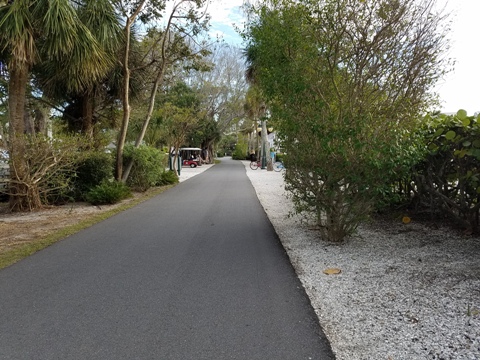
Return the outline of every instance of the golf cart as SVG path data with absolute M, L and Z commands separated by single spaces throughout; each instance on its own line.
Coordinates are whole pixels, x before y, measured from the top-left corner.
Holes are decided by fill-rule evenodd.
M 184 166 L 188 166 L 192 168 L 194 168 L 198 166 L 201 166 L 201 156 L 200 158 L 201 149 L 199 148 L 180 148 L 180 153 L 182 160 L 182 165 Z

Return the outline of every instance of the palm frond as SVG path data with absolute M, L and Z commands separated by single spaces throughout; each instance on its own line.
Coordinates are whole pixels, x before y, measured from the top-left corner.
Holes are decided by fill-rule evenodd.
M 34 27 L 32 21 L 32 15 L 30 11 L 30 1 L 26 0 L 19 0 L 8 6 L 2 7 L 0 14 L 0 46 L 3 51 L 7 50 L 11 55 L 9 58 L 13 65 L 23 63 L 31 64 L 35 62 L 37 53 L 34 40 Z
M 82 22 L 94 35 L 97 40 L 106 51 L 108 53 L 115 54 L 121 44 L 123 33 L 121 25 L 121 20 L 110 0 L 97 0 L 95 1 L 86 1 L 84 6 L 79 9 L 79 16 Z

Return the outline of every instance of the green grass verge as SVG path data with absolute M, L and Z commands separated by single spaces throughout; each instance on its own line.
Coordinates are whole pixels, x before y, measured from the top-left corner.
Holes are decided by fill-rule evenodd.
M 98 214 L 93 214 L 86 219 L 78 223 L 66 227 L 47 235 L 6 251 L 4 253 L 0 253 L 0 269 L 7 267 L 65 238 L 91 226 L 104 220 L 114 215 L 131 208 L 167 190 L 176 185 L 169 185 L 150 190 L 135 200 L 131 200 L 111 210 Z

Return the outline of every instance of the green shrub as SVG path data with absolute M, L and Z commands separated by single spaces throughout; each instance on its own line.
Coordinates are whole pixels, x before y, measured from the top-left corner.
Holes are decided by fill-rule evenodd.
M 86 194 L 86 198 L 88 202 L 94 205 L 114 204 L 131 196 L 131 192 L 129 187 L 125 184 L 120 182 L 114 181 L 110 182 L 105 180 L 102 184 L 98 185 L 93 188 Z
M 93 188 L 101 184 L 105 181 L 113 178 L 114 163 L 112 155 L 104 152 L 91 152 L 86 154 L 79 163 L 76 172 L 76 177 L 74 183 L 78 199 L 84 199 L 84 194 Z
M 424 126 L 421 130 L 426 150 L 426 157 L 414 167 L 412 176 L 414 183 L 416 201 L 424 208 L 429 208 L 432 214 L 440 214 L 453 219 L 459 224 L 471 232 L 479 232 L 480 204 L 480 116 L 467 116 L 466 111 L 460 110 L 456 115 L 448 115 L 440 114 L 426 117 Z
M 156 184 L 159 186 L 166 185 L 175 184 L 179 182 L 179 179 L 177 173 L 174 171 L 170 171 L 170 170 L 162 173 L 159 182 Z
M 276 153 L 275 156 L 275 161 L 279 161 L 283 162 L 285 158 L 285 154 L 281 153 Z
M 38 134 L 34 136 L 26 135 L 25 139 L 26 143 L 26 147 L 25 158 L 27 162 L 27 168 L 28 176 L 22 180 L 34 193 L 38 191 L 42 205 L 63 204 L 75 200 L 74 195 L 76 170 L 82 153 L 78 149 L 83 147 L 85 143 L 83 138 L 79 136 L 64 136 L 58 135 L 54 140 Z
M 158 184 L 161 180 L 162 175 L 165 171 L 167 158 L 163 152 L 155 148 L 143 146 L 136 148 L 132 146 L 126 146 L 124 154 L 124 164 L 127 164 L 133 158 L 133 164 L 127 183 L 131 188 L 140 191 L 145 191 L 149 188 Z
M 242 143 L 238 143 L 235 148 L 234 153 L 233 151 L 232 158 L 235 160 L 245 160 L 247 157 L 247 145 Z

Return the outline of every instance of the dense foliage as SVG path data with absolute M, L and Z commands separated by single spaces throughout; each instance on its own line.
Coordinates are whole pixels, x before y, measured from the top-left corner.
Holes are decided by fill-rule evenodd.
M 112 155 L 105 152 L 91 151 L 83 156 L 76 169 L 76 175 L 74 180 L 76 197 L 78 199 L 84 199 L 85 194 L 91 189 L 101 184 L 106 181 L 113 179 L 113 174 L 114 164 Z
M 392 201 L 392 194 L 400 196 L 395 200 L 403 200 L 412 205 L 412 211 L 429 213 L 432 218 L 446 218 L 451 219 L 469 232 L 478 232 L 479 228 L 480 193 L 480 116 L 467 116 L 466 111 L 460 110 L 456 115 L 435 114 L 426 116 L 421 127 L 412 135 L 416 141 L 414 150 L 417 155 L 417 161 L 404 178 L 396 182 L 389 198 Z
M 101 205 L 114 204 L 131 196 L 131 191 L 129 187 L 125 184 L 121 182 L 113 181 L 105 181 L 91 189 L 86 195 L 87 201 L 93 205 Z
M 247 144 L 242 141 L 238 141 L 233 152 L 232 157 L 233 159 L 238 160 L 244 160 L 246 159 L 248 154 L 247 153 L 248 149 Z
M 175 184 L 179 182 L 179 178 L 178 177 L 177 172 L 169 170 L 167 171 L 165 171 L 161 174 L 160 179 L 157 185 L 161 186 L 166 185 L 170 185 Z
M 143 146 L 136 148 L 132 146 L 128 146 L 125 148 L 124 157 L 125 161 L 133 160 L 133 164 L 130 176 L 129 177 L 127 183 L 132 189 L 140 191 L 145 191 L 151 187 L 159 185 L 162 180 L 162 176 L 166 168 L 166 155 L 161 151 L 155 148 Z
M 413 1 L 379 0 L 363 2 L 354 2 L 347 0 L 304 1 L 272 0 L 251 9 L 252 21 L 244 34 L 255 80 L 254 85 L 260 89 L 288 157 L 285 158 L 287 187 L 291 191 L 297 211 L 313 217 L 323 237 L 333 241 L 340 241 L 353 232 L 360 222 L 369 215 L 381 190 L 415 162 L 408 136 L 422 114 L 431 103 L 430 88 L 441 75 L 445 64 L 442 54 L 445 45 L 443 33 L 439 32 L 440 17 L 434 13 L 428 1 Z

